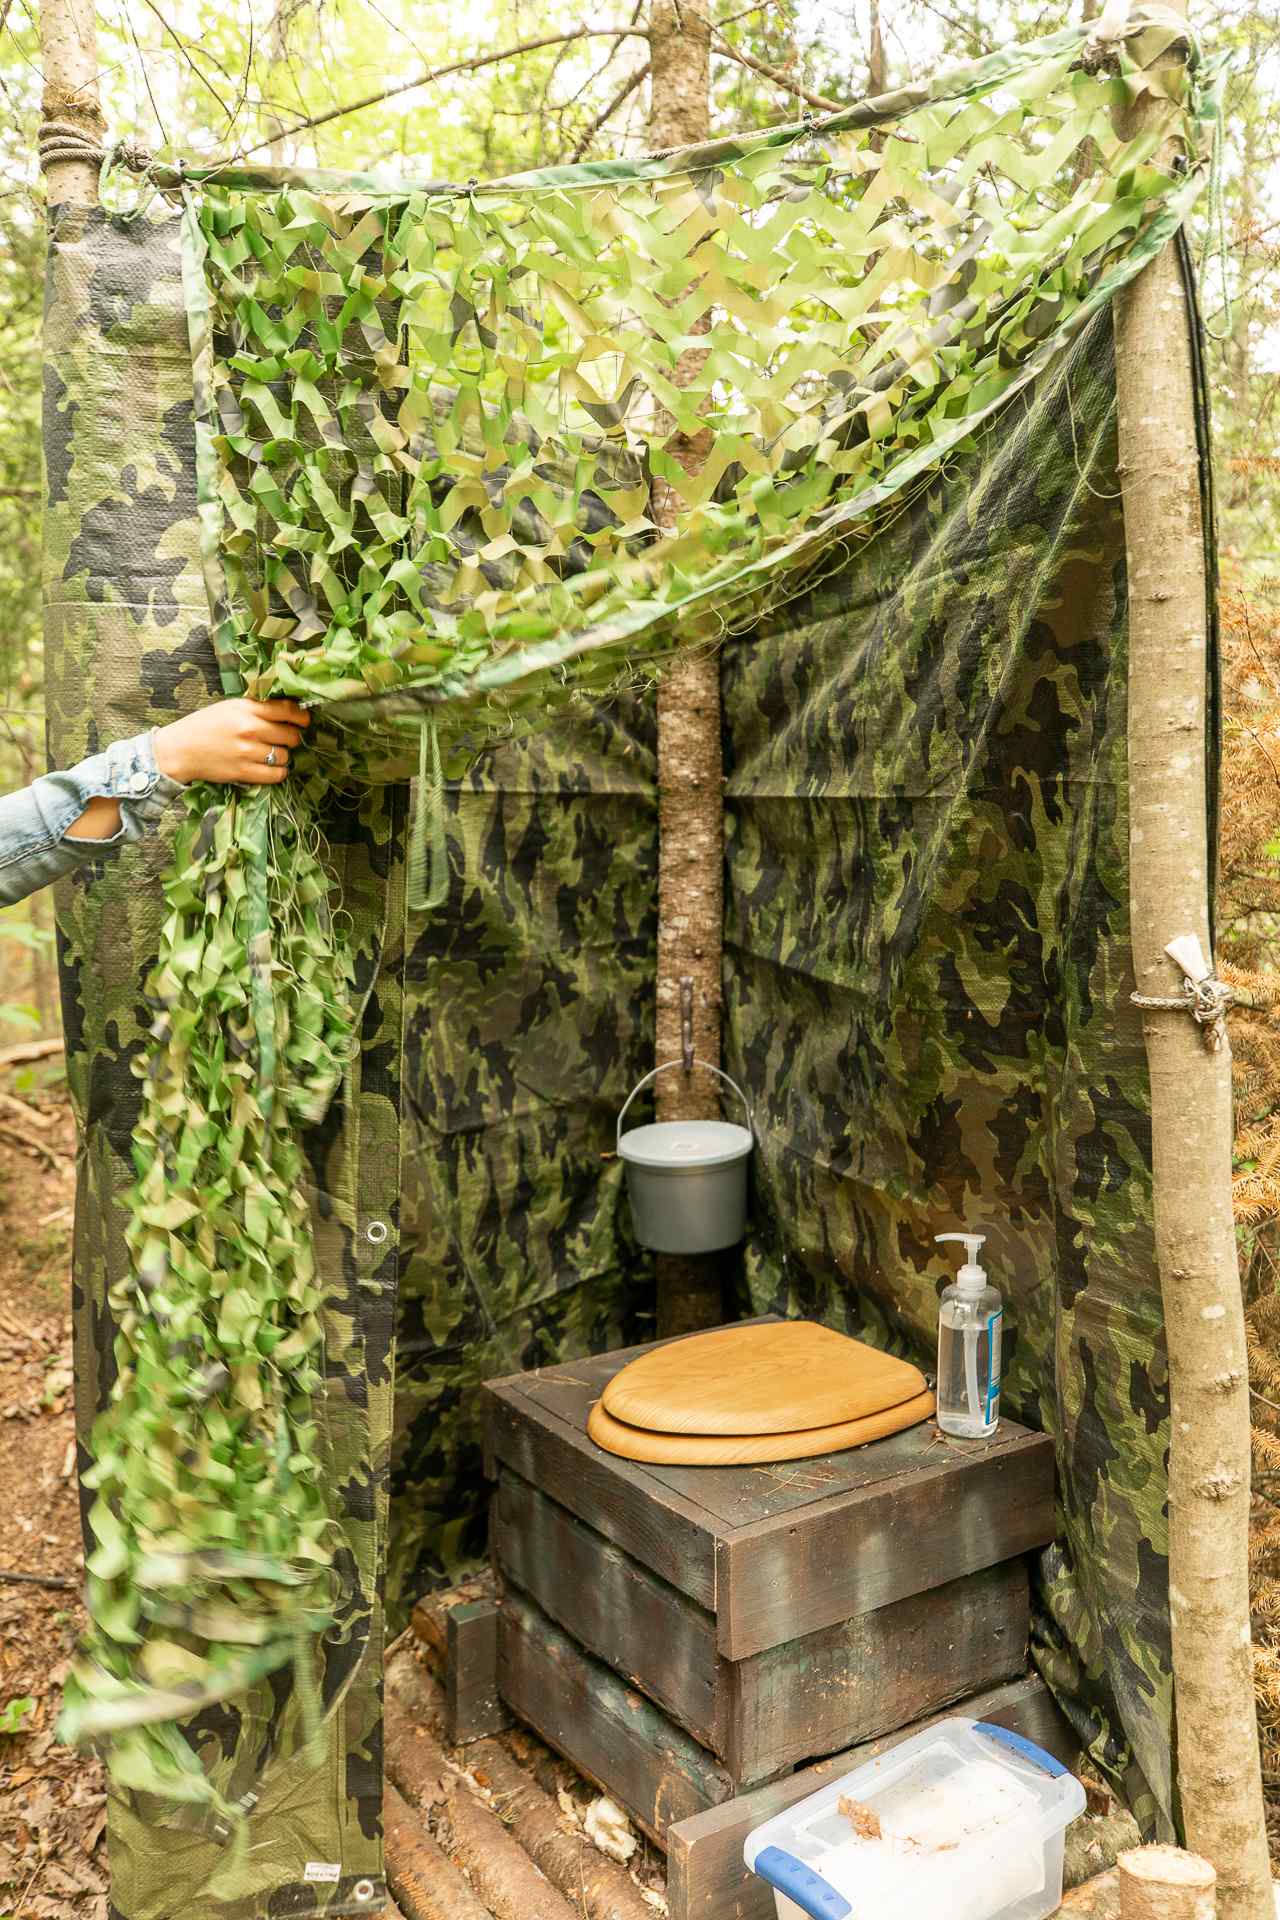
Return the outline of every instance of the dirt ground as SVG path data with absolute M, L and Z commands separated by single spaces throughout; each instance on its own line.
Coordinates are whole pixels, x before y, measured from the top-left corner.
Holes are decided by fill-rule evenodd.
M 104 1836 L 105 1794 L 100 1767 L 58 1743 L 54 1732 L 61 1687 L 85 1615 L 78 1597 L 82 1560 L 74 1464 L 70 1279 L 74 1130 L 69 1110 L 49 1069 L 39 1068 L 24 1077 L 2 1076 L 21 1093 L 0 1086 L 0 1920 L 106 1920 L 108 1874 Z M 1280 1806 L 1269 1806 L 1273 1859 L 1280 1872 Z M 38 1576 L 41 1585 L 13 1579 L 14 1574 Z
M 0 1094 L 0 1570 L 66 1584 L 41 1586 L 0 1579 L 0 1916 L 23 1920 L 106 1920 L 105 1793 L 99 1767 L 57 1743 L 54 1733 L 61 1683 L 85 1616 L 78 1598 L 82 1561 L 74 1458 L 69 1260 L 72 1216 L 74 1131 L 69 1111 L 56 1090 Z

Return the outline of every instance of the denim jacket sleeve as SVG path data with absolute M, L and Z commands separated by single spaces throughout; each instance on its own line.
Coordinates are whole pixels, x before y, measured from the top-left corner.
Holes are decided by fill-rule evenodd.
M 0 905 L 16 902 L 72 869 L 92 861 L 153 829 L 169 803 L 184 788 L 158 770 L 150 732 L 114 744 L 68 771 L 48 773 L 24 789 L 0 799 Z M 117 799 L 122 823 L 116 834 L 100 839 L 68 838 L 68 830 L 96 796 Z

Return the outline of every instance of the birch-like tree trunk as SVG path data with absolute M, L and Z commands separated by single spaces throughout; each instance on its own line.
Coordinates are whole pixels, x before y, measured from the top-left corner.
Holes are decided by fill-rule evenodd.
M 681 980 L 692 980 L 693 1050 L 699 1058 L 719 1065 L 723 894 L 723 814 L 719 662 L 714 650 L 692 654 L 663 677 L 658 694 L 659 887 L 656 1057 L 659 1062 L 681 1057 Z M 647 135 L 651 150 L 694 144 L 709 135 L 710 28 L 703 0 L 651 0 L 648 18 L 652 95 Z M 658 1332 L 672 1334 L 717 1323 L 721 1312 L 720 1259 L 713 1254 L 693 1259 L 658 1256 Z M 708 1118 L 720 1113 L 718 1083 L 710 1073 L 665 1073 L 655 1083 L 656 1111 L 661 1120 Z M 708 434 L 676 434 L 667 444 L 683 466 L 695 472 L 707 455 Z M 660 524 L 672 524 L 678 504 L 672 491 L 659 481 L 654 486 L 654 513 Z M 692 348 L 682 357 L 675 380 L 684 385 L 696 367 L 700 350 Z
M 1247 1553 L 1250 1509 L 1249 1378 L 1232 1206 L 1232 1093 L 1230 1045 L 1211 1050 L 1200 1028 L 1183 1012 L 1147 1011 L 1144 1029 L 1151 1085 L 1155 1231 L 1166 1327 L 1171 1394 L 1169 1561 L 1179 1788 L 1188 1845 L 1214 1865 L 1221 1920 L 1275 1920 L 1261 1786 L 1251 1651 Z M 1115 300 L 1119 442 L 1129 589 L 1129 776 L 1132 943 L 1138 992 L 1163 997 L 1179 992 L 1183 975 L 1164 953 L 1168 940 L 1195 933 L 1209 955 L 1206 777 L 1206 578 L 1189 316 L 1180 265 L 1172 244 Z
M 868 97 L 876 98 L 888 91 L 887 62 L 882 32 L 879 0 L 871 0 L 869 30 Z
M 99 148 L 105 140 L 105 124 L 99 100 L 95 12 L 93 0 L 40 0 L 40 25 L 43 81 L 42 108 L 44 122 L 60 128 L 71 128 Z M 54 159 L 46 166 L 46 190 L 50 204 L 68 201 L 89 205 L 97 203 L 99 171 L 96 163 L 72 158 Z

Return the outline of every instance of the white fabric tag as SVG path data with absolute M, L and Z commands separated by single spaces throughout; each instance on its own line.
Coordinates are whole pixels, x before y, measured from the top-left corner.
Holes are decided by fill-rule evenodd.
M 337 1883 L 341 1877 L 340 1863 L 332 1863 L 312 1861 L 307 1863 L 304 1870 L 304 1880 L 309 1883 Z

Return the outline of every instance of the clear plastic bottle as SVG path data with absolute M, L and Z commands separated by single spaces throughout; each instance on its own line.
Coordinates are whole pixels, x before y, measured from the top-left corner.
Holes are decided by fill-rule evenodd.
M 968 1253 L 955 1282 L 944 1290 L 940 1303 L 938 1340 L 937 1423 L 943 1431 L 958 1437 L 979 1438 L 991 1436 L 998 1426 L 1001 1360 L 1002 1299 L 976 1257 L 986 1238 L 980 1234 L 948 1233 L 934 1236 L 938 1242 L 963 1241 Z

